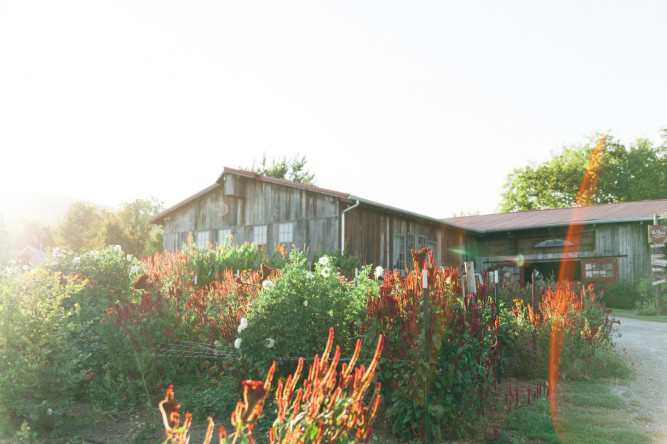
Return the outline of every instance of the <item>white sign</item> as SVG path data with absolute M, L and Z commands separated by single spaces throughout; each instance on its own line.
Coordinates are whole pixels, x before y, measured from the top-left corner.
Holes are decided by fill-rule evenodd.
M 653 258 L 651 259 L 651 263 L 652 265 L 663 266 L 667 266 L 667 259 L 663 259 Z
M 650 255 L 652 259 L 655 258 L 661 258 L 665 257 L 665 255 L 661 253 L 657 253 L 659 254 L 652 254 Z
M 653 243 L 655 244 L 650 244 L 650 248 L 661 248 L 665 246 L 665 243 Z
M 667 281 L 667 279 L 660 279 L 662 280 L 655 281 L 653 282 L 653 286 L 655 286 L 666 283 Z
M 659 268 L 652 268 L 652 272 L 655 273 L 660 273 L 665 272 L 665 269 Z

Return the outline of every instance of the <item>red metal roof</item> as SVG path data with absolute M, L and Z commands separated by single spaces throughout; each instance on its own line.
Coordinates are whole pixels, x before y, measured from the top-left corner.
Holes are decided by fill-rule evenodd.
M 651 220 L 655 214 L 663 217 L 667 216 L 667 199 L 658 200 L 616 203 L 583 207 L 524 211 L 448 218 L 442 219 L 443 222 L 448 223 L 467 229 L 482 232 L 504 231 L 536 227 L 558 226 L 576 224 L 604 223 Z

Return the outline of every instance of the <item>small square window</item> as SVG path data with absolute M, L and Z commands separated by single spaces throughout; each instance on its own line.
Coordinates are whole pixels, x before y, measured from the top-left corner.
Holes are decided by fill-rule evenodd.
M 253 242 L 259 245 L 266 245 L 267 243 L 267 225 L 262 225 L 258 226 L 253 227 Z
M 208 231 L 198 231 L 200 232 L 196 232 L 196 235 L 195 242 L 198 248 L 207 248 L 209 247 L 209 243 L 210 235 Z
M 282 244 L 287 244 L 293 242 L 293 233 L 294 223 L 282 223 L 278 225 L 278 242 Z

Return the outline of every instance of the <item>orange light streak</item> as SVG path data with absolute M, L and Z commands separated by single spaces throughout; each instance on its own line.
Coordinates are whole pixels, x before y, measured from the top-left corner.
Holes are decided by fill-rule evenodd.
M 589 159 L 579 188 L 566 238 L 567 242 L 563 250 L 563 257 L 559 271 L 556 296 L 565 299 L 569 283 L 574 279 L 577 263 L 574 259 L 579 248 L 583 231 L 580 227 L 573 224 L 575 217 L 579 220 L 583 219 L 581 214 L 588 211 L 588 206 L 592 205 L 597 189 L 602 157 L 605 147 L 605 138 L 604 134 L 598 141 Z M 549 398 L 553 424 L 558 432 L 560 431 L 556 408 L 555 390 L 558 379 L 559 369 L 559 364 L 564 342 L 563 338 L 567 313 L 569 305 L 565 303 L 559 303 L 557 307 L 562 307 L 558 317 L 553 320 L 550 342 L 549 373 Z

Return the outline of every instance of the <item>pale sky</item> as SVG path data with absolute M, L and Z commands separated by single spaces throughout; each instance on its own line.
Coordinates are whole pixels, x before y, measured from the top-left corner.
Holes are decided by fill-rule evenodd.
M 0 0 L 0 196 L 27 190 L 60 193 L 111 206 L 153 195 L 170 206 L 214 183 L 224 167 L 249 166 L 264 153 L 269 157 L 306 155 L 318 185 L 434 217 L 448 217 L 461 212 L 495 212 L 507 173 L 532 161 L 541 162 L 563 146 L 581 143 L 596 132 L 609 132 L 627 144 L 642 136 L 660 144 L 659 131 L 667 125 L 667 1 L 562 0 L 554 1 L 177 1 L 58 1 Z

